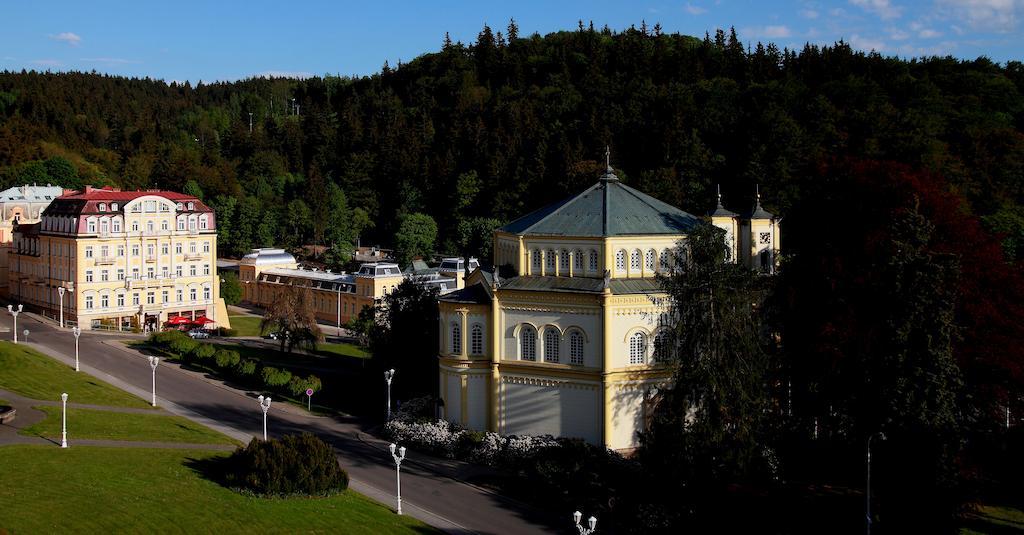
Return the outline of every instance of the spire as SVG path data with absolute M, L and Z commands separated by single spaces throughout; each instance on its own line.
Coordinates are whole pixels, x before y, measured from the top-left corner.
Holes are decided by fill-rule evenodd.
M 602 181 L 618 180 L 618 178 L 615 174 L 613 169 L 610 164 L 610 147 L 606 144 L 605 158 L 606 156 L 606 172 L 601 178 Z
M 762 208 L 760 201 L 759 185 L 755 183 L 755 204 L 748 217 L 752 219 L 774 219 L 773 215 Z
M 716 184 L 716 188 L 717 204 L 716 208 L 711 212 L 708 215 L 712 217 L 733 217 L 737 215 L 737 214 L 726 209 L 724 207 L 722 203 L 722 196 L 720 186 L 720 184 Z
M 723 205 L 722 204 L 722 197 L 720 188 L 720 184 L 716 184 L 717 200 L 717 205 L 720 209 Z

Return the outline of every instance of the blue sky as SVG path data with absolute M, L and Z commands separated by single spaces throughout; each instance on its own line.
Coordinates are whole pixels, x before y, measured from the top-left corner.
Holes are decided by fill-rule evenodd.
M 644 19 L 650 26 L 659 21 L 666 31 L 702 36 L 705 31 L 735 26 L 743 41 L 771 41 L 781 46 L 800 47 L 806 42 L 828 44 L 843 38 L 856 48 L 905 57 L 937 54 L 968 58 L 984 55 L 1001 62 L 1024 58 L 1024 0 L 795 0 L 770 2 L 725 0 L 662 1 L 562 0 L 475 1 L 411 0 L 273 2 L 255 1 L 88 1 L 0 0 L 0 69 L 81 70 L 176 80 L 232 80 L 255 75 L 369 74 L 378 71 L 385 61 L 409 60 L 439 48 L 446 30 L 455 41 L 472 42 L 484 23 L 503 31 L 510 18 L 515 18 L 522 35 L 576 28 L 579 19 L 621 30 Z

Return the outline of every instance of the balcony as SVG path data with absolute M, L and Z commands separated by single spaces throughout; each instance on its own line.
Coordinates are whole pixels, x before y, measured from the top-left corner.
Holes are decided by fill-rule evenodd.
M 198 261 L 203 259 L 203 254 L 199 253 L 186 253 L 184 256 L 184 260 L 187 261 Z
M 106 256 L 99 256 L 95 258 L 95 265 L 111 265 L 115 263 L 117 257 L 108 255 Z
M 157 256 L 153 255 L 155 256 L 146 256 L 144 260 L 147 263 L 153 263 L 157 262 Z

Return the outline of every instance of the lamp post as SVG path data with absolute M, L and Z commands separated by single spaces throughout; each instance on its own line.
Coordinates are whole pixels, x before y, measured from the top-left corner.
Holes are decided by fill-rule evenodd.
M 67 448 L 68 446 L 67 442 L 66 423 L 66 406 L 68 395 L 66 392 L 61 394 L 62 406 L 62 431 L 61 448 Z
M 151 356 L 150 355 L 149 360 L 152 372 L 152 406 L 156 408 L 156 402 L 155 379 L 155 372 L 160 360 L 159 357 Z
M 406 451 L 405 447 L 398 448 L 393 442 L 389 447 L 389 448 L 396 465 L 396 479 L 397 501 L 397 508 L 396 513 L 402 516 L 401 486 L 400 483 L 400 466 L 405 457 Z
M 75 338 L 75 372 L 79 371 L 79 339 L 81 332 L 81 328 L 75 326 L 72 331 Z
M 588 519 L 588 527 L 585 527 L 580 523 L 583 515 L 580 511 L 574 511 L 573 516 L 575 525 L 581 535 L 590 535 L 594 533 L 596 529 L 596 525 L 597 521 L 596 517 L 592 516 Z
M 28 340 L 28 337 L 30 333 L 31 332 L 27 329 L 25 329 L 24 331 L 23 329 L 24 340 L 27 344 Z
M 261 395 L 257 398 L 260 404 L 263 414 L 263 440 L 267 442 L 267 414 L 271 405 L 271 399 L 269 396 L 265 397 Z
M 18 344 L 17 323 L 17 316 L 23 309 L 23 305 L 19 304 L 15 310 L 11 304 L 7 305 L 7 310 L 12 314 L 13 318 L 14 344 Z
M 872 523 L 871 506 L 871 440 L 877 436 L 881 441 L 886 439 L 885 433 L 877 432 L 869 436 L 867 440 L 866 461 L 866 534 L 870 535 Z
M 387 419 L 389 422 L 391 415 L 391 395 L 390 395 L 392 379 L 393 379 L 395 373 L 395 369 L 390 369 L 386 371 L 385 370 L 384 374 L 387 385 Z
M 63 286 L 56 288 L 59 296 L 59 323 L 61 328 L 64 328 L 65 324 L 64 325 L 63 308 L 63 298 L 66 290 Z

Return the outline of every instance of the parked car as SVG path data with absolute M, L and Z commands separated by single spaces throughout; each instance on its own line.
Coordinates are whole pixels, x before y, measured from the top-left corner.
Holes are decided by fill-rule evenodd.
M 189 331 L 188 335 L 194 339 L 206 339 L 210 337 L 209 333 L 203 330 L 195 329 L 196 330 Z
M 283 337 L 285 338 L 289 337 L 287 332 L 283 333 L 279 332 L 272 332 L 265 336 L 265 338 L 268 338 L 272 340 L 279 340 Z

